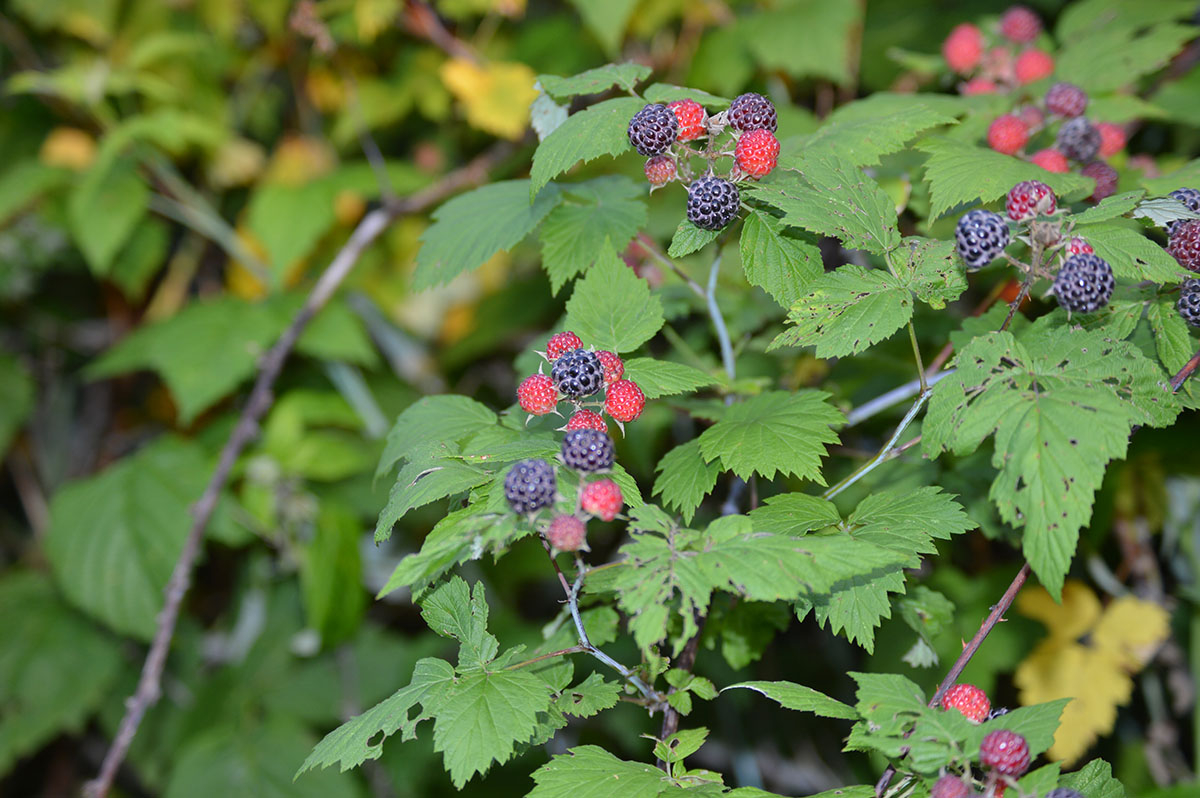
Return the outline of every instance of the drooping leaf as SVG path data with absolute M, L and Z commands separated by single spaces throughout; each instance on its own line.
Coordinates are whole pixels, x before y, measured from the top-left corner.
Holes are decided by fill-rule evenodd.
M 668 256 L 674 258 L 680 258 L 694 253 L 702 249 L 717 238 L 721 234 L 722 230 L 711 230 L 700 228 L 685 218 L 679 224 L 668 248 Z
M 847 66 L 849 62 L 848 49 L 852 29 L 861 23 L 861 8 L 852 4 L 830 3 L 819 0 L 797 0 L 749 15 L 738 26 L 738 32 L 761 66 L 767 69 L 782 69 L 794 77 L 822 77 L 839 84 L 846 82 L 850 77 Z
M 823 273 L 822 256 L 815 243 L 785 234 L 785 229 L 772 216 L 757 211 L 747 214 L 740 240 L 740 251 L 742 264 L 747 281 L 764 289 L 783 307 L 790 308 L 803 294 L 805 287 Z
M 595 3 L 588 0 L 568 0 L 581 16 L 586 27 L 596 36 L 606 53 L 613 55 L 617 54 L 630 16 L 637 4 L 637 0 L 612 0 L 602 3 Z
M 247 209 L 247 223 L 249 230 L 266 251 L 275 288 L 282 285 L 290 268 L 299 260 L 307 256 L 329 229 L 335 224 L 334 199 L 337 190 L 327 181 L 314 181 L 304 185 L 276 184 L 263 186 L 252 193 Z
M 657 296 L 652 294 L 648 283 L 635 275 L 610 246 L 605 246 L 587 275 L 576 283 L 573 293 L 566 306 L 568 327 L 576 332 L 588 345 L 618 353 L 632 351 L 654 336 L 663 324 L 662 306 Z
M 862 500 L 847 520 L 852 536 L 860 540 L 866 540 L 909 557 L 908 565 L 913 566 L 919 565 L 918 554 L 931 554 L 937 552 L 932 540 L 947 540 L 977 526 L 953 497 L 934 485 L 911 490 L 898 491 L 892 490 L 874 493 Z
M 627 134 L 629 120 L 645 105 L 640 99 L 620 97 L 603 101 L 572 115 L 541 142 L 533 157 L 529 190 L 532 197 L 551 180 L 581 161 L 588 162 L 605 155 L 616 156 L 630 149 Z
M 612 176 L 573 185 L 564 191 L 562 202 L 547 216 L 541 231 L 543 265 L 550 278 L 552 289 L 555 293 L 571 278 L 587 269 L 607 246 L 622 251 L 646 222 L 646 206 L 642 199 L 643 191 L 627 178 Z
M 822 717 L 845 719 L 855 719 L 859 716 L 853 708 L 807 686 L 785 681 L 749 681 L 730 685 L 722 690 L 741 688 L 754 690 L 775 701 L 786 709 L 811 712 Z
M 402 467 L 390 492 L 387 503 L 379 516 L 375 531 L 376 542 L 389 538 L 393 525 L 411 510 L 437 500 L 465 491 L 489 481 L 495 473 L 491 470 L 447 457 L 437 458 L 418 458 Z

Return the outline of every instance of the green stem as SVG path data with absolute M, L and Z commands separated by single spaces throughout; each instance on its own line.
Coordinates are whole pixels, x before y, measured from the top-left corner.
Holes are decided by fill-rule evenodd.
M 884 461 L 895 447 L 901 435 L 914 419 L 931 393 L 927 390 L 920 394 L 902 420 L 889 440 L 875 456 L 822 494 L 822 498 L 828 500 L 833 498 L 868 474 Z
M 577 645 L 542 655 L 509 666 L 504 670 L 515 670 L 524 667 L 549 659 L 576 653 L 583 653 L 588 650 L 581 645 Z
M 913 323 L 910 317 L 908 324 L 909 335 L 918 371 L 921 394 L 928 393 L 928 387 L 925 375 L 925 369 Z

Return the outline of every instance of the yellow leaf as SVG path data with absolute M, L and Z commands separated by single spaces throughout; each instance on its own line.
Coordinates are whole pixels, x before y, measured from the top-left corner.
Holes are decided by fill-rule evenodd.
M 93 163 L 96 152 L 96 142 L 85 130 L 69 127 L 57 127 L 49 133 L 43 142 L 39 154 L 40 161 L 47 166 L 63 167 L 76 171 L 84 171 Z
M 223 142 L 217 150 L 209 166 L 209 176 L 215 185 L 222 188 L 245 185 L 253 181 L 262 171 L 266 159 L 263 149 L 257 142 L 242 137 L 234 137 Z
M 390 27 L 400 10 L 400 0 L 357 0 L 354 7 L 354 17 L 356 24 L 359 38 L 365 43 L 370 43 L 382 32 Z
M 1165 610 L 1159 605 L 1130 596 L 1125 596 L 1114 601 L 1107 608 L 1092 634 L 1092 640 L 1095 647 L 1107 651 L 1126 668 L 1132 671 L 1140 670 L 1150 659 L 1169 633 L 1168 625 L 1169 619 Z
M 537 94 L 533 87 L 535 76 L 532 70 L 524 64 L 512 62 L 500 62 L 478 65 L 466 59 L 456 58 L 443 64 L 440 74 L 444 84 L 465 107 L 468 122 L 473 126 L 495 135 L 515 140 L 523 134 L 528 124 L 530 106 Z
M 303 136 L 290 136 L 283 139 L 274 152 L 263 179 L 267 183 L 273 183 L 296 186 L 305 184 L 332 171 L 336 164 L 336 156 L 329 144 L 321 139 Z
M 1077 580 L 1068 580 L 1063 587 L 1061 604 L 1055 602 L 1046 590 L 1041 588 L 1023 591 L 1017 599 L 1017 609 L 1023 615 L 1040 621 L 1046 626 L 1050 636 L 1074 639 L 1091 629 L 1100 615 L 1101 609 L 1099 600 L 1087 586 Z

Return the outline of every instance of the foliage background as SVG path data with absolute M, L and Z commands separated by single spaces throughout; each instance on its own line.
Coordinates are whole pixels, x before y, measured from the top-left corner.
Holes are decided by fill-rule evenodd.
M 403 197 L 506 139 L 514 148 L 490 172 L 494 181 L 526 176 L 534 143 L 526 119 L 536 74 L 570 75 L 617 59 L 652 65 L 656 79 L 732 96 L 746 89 L 767 92 L 780 108 L 780 139 L 809 135 L 834 107 L 881 90 L 954 91 L 933 55 L 954 23 L 998 15 L 997 3 L 793 0 L 770 2 L 443 0 L 433 8 L 391 0 L 326 0 L 312 7 L 279 0 L 12 0 L 0 16 L 0 452 L 0 603 L 7 623 L 0 647 L 0 792 L 16 795 L 69 795 L 94 773 L 133 687 L 188 520 L 263 352 L 287 325 L 305 292 L 366 210 L 387 197 L 366 153 L 382 153 L 388 190 Z M 292 774 L 322 734 L 404 684 L 417 658 L 445 651 L 404 592 L 373 601 L 399 559 L 415 550 L 446 509 L 439 502 L 408 514 L 383 546 L 371 534 L 390 487 L 373 476 L 390 421 L 423 394 L 455 392 L 504 409 L 533 361 L 527 352 L 562 320 L 568 279 L 591 264 L 580 246 L 554 256 L 534 237 L 447 282 L 455 266 L 424 272 L 416 255 L 429 218 L 404 216 L 366 253 L 345 287 L 302 339 L 276 390 L 276 402 L 217 511 L 171 655 L 163 699 L 149 714 L 117 783 L 126 795 L 447 795 L 455 793 L 428 739 L 386 746 L 383 758 L 360 771 Z M 1108 759 L 1134 796 L 1184 795 L 1198 757 L 1192 704 L 1196 667 L 1197 420 L 1187 413 L 1171 431 L 1143 430 L 1106 477 L 1073 570 L 1079 586 L 1071 622 L 1095 622 L 1087 596 L 1118 591 L 1130 579 L 1156 579 L 1173 641 L 1133 683 L 1111 733 L 1087 750 Z M 930 689 L 1021 563 L 987 501 L 987 455 L 964 458 L 952 471 L 914 456 L 881 469 L 843 497 L 850 508 L 873 490 L 939 483 L 957 492 L 980 530 L 943 545 L 922 576 L 955 606 L 926 641 L 942 666 L 915 668 L 903 660 L 917 638 L 898 608 L 865 650 L 808 622 L 717 601 L 696 668 L 719 686 L 748 678 L 795 680 L 845 700 L 854 693 L 848 670 L 901 672 Z M 699 706 L 687 722 L 714 730 L 695 763 L 790 795 L 876 780 L 881 762 L 841 752 L 842 726 L 791 714 L 742 690 Z M 851 408 L 911 378 L 903 336 L 836 363 L 799 349 L 766 354 L 785 311 L 744 280 L 734 256 L 721 270 L 722 306 L 738 348 L 738 376 L 750 386 L 822 386 Z M 1111 107 L 1139 121 L 1129 149 L 1151 160 L 1119 164 L 1124 189 L 1196 164 L 1198 71 L 1185 2 L 1140 7 L 1184 29 L 1125 59 L 1138 89 Z M 507 644 L 537 643 L 560 598 L 539 547 L 525 540 L 497 565 L 483 557 L 461 571 L 488 586 L 492 631 Z M 670 331 L 651 343 L 652 354 L 719 374 L 717 345 L 693 297 L 635 246 L 624 257 L 659 295 Z M 994 632 L 965 675 L 1007 706 L 1019 703 L 1014 672 L 1042 643 L 1045 607 L 1027 606 Z M 641 159 L 627 155 L 582 166 L 572 179 L 617 174 L 629 238 L 639 229 L 665 247 L 683 214 L 679 190 L 658 192 L 642 205 Z M 652 402 L 618 457 L 647 493 L 662 454 L 699 432 L 669 401 Z M 647 758 L 642 733 L 658 733 L 658 721 L 625 704 L 597 720 L 563 729 L 546 750 L 593 742 L 627 759 Z M 931 199 L 913 173 L 925 156 L 910 148 L 882 162 L 874 175 L 919 226 Z M 466 785 L 465 795 L 523 795 L 548 751 L 534 750 Z M 918 310 L 923 347 L 935 352 L 1000 277 L 984 274 L 951 312 Z M 872 452 L 897 419 L 887 414 L 844 438 L 842 453 Z M 616 524 L 592 533 L 597 559 L 614 554 L 622 532 Z M 427 246 L 453 263 L 470 231 Z M 1066 18 L 1061 3 L 1033 3 L 1047 21 Z M 631 640 L 611 644 L 622 660 L 637 660 Z M 827 267 L 840 264 L 837 246 L 822 242 Z M 952 218 L 921 232 L 946 238 Z

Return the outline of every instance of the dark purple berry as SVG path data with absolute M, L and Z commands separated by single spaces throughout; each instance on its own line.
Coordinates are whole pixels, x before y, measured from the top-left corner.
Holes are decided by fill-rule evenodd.
M 1111 266 L 1104 260 L 1095 254 L 1080 254 L 1069 257 L 1056 275 L 1053 285 L 1053 292 L 1061 306 L 1068 311 L 1076 313 L 1092 313 L 1105 306 L 1111 298 L 1115 286 L 1115 282 Z
M 614 459 L 613 441 L 605 433 L 589 428 L 569 431 L 564 437 L 561 449 L 561 456 L 565 465 L 580 472 L 588 473 L 610 469 Z
M 969 270 L 975 270 L 985 266 L 1000 255 L 1010 242 L 1010 232 L 1003 218 L 997 214 L 981 209 L 975 209 L 964 214 L 958 222 L 955 233 L 957 250 Z
M 535 458 L 521 461 L 510 467 L 504 482 L 505 497 L 513 511 L 519 514 L 530 513 L 553 504 L 557 488 L 555 472 L 552 466 L 544 460 Z
M 759 129 L 764 129 L 774 132 L 777 128 L 777 115 L 775 107 L 768 99 L 757 93 L 746 93 L 735 98 L 727 112 L 727 120 L 732 127 L 742 132 Z
M 603 365 L 594 351 L 578 349 L 563 354 L 555 361 L 551 369 L 551 377 L 558 391 L 572 399 L 579 399 L 596 394 L 603 385 L 604 370 Z
M 740 205 L 740 195 L 736 185 L 726 180 L 711 175 L 698 178 L 689 186 L 686 210 L 687 218 L 698 227 L 709 230 L 718 230 L 726 226 L 737 217 Z
M 668 149 L 675 140 L 678 132 L 678 122 L 676 116 L 667 106 L 659 104 L 649 104 L 635 114 L 630 121 L 627 132 L 630 143 L 641 155 L 648 156 L 660 155 Z

